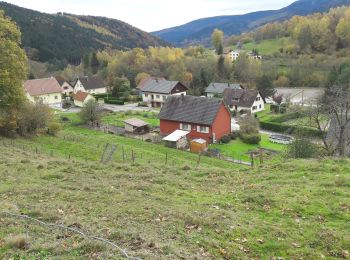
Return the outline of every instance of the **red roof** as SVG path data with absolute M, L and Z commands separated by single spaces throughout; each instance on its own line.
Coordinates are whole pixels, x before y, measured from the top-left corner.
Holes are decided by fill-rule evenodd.
M 90 94 L 88 93 L 79 91 L 79 93 L 78 91 L 75 95 L 74 93 L 73 99 L 81 102 L 84 102 L 86 99 Z
M 47 94 L 60 93 L 62 91 L 60 86 L 57 80 L 53 77 L 49 78 L 29 80 L 28 80 L 24 83 L 24 87 L 27 93 L 31 96 L 38 96 Z

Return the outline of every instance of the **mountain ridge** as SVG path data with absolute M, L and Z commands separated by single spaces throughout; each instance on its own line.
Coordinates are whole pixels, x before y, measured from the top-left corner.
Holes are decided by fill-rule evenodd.
M 150 46 L 167 46 L 169 44 L 159 38 L 137 28 L 122 21 L 105 17 L 77 15 L 66 13 L 49 14 L 17 6 L 6 2 L 0 1 L 0 10 L 4 10 L 6 16 L 10 17 L 19 27 L 22 33 L 22 46 L 34 56 L 33 58 L 39 61 L 44 62 L 56 60 L 63 60 L 75 64 L 79 63 L 82 57 L 91 52 L 107 48 L 125 50 L 138 47 L 143 48 Z
M 318 12 L 327 12 L 330 8 L 345 5 L 350 5 L 350 0 L 299 0 L 279 10 L 270 10 L 260 11 L 239 15 L 228 15 L 203 18 L 181 25 L 153 32 L 152 34 L 161 38 L 166 41 L 178 46 L 184 46 L 194 44 L 208 44 L 210 41 L 210 36 L 213 30 L 217 28 L 224 31 L 225 35 L 235 35 L 255 29 L 267 23 L 286 20 L 296 15 L 300 15 L 302 16 Z

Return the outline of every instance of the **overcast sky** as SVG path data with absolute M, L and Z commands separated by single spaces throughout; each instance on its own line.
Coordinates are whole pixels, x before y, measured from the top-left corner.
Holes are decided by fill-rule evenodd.
M 287 5 L 297 0 L 171 0 L 78 0 L 6 0 L 4 1 L 24 7 L 49 13 L 66 12 L 76 14 L 87 15 L 104 16 L 121 20 L 146 31 L 154 31 L 183 24 L 196 19 L 212 16 L 242 14 L 259 10 L 278 9 Z

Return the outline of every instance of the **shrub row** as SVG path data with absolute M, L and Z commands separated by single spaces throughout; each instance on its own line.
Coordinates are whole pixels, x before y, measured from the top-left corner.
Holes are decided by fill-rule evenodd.
M 104 98 L 104 102 L 107 104 L 122 105 L 124 105 L 125 102 L 123 100 L 113 99 L 108 98 Z
M 260 121 L 260 127 L 265 130 L 276 132 L 287 133 L 289 134 L 298 133 L 298 132 L 308 136 L 318 137 L 322 137 L 322 132 L 316 129 L 306 127 L 294 126 L 284 125 L 276 122 L 272 122 Z

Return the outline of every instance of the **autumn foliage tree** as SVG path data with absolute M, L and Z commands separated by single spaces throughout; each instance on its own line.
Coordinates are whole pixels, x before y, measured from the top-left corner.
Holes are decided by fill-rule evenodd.
M 20 48 L 21 40 L 21 34 L 16 24 L 6 17 L 0 9 L 0 133 L 7 134 L 16 130 L 19 112 L 25 101 L 25 97 L 23 89 L 23 82 L 27 76 L 27 60 L 24 51 Z

